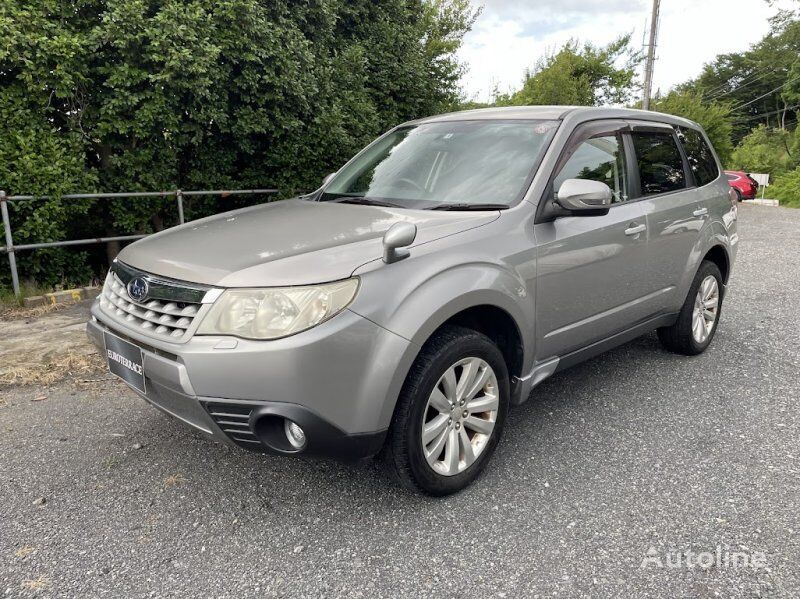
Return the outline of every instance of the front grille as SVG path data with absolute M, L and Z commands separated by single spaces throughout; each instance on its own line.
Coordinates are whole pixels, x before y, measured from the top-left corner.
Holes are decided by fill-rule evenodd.
M 204 402 L 205 408 L 216 424 L 235 442 L 241 446 L 250 449 L 257 449 L 262 445 L 249 427 L 249 420 L 253 407 L 247 404 Z
M 128 294 L 125 285 L 115 272 L 109 272 L 104 285 L 100 300 L 100 306 L 106 313 L 114 315 L 130 324 L 134 328 L 138 327 L 144 331 L 155 336 L 179 340 L 183 338 L 190 327 L 202 304 L 198 303 L 171 302 L 155 299 L 146 300 L 142 303 L 132 300 Z

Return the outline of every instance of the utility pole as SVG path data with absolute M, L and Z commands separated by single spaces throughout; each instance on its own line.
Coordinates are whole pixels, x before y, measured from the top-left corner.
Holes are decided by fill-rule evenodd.
M 645 69 L 645 75 L 642 106 L 643 110 L 650 110 L 650 103 L 652 88 L 652 81 L 657 40 L 658 25 L 660 5 L 660 0 L 653 0 L 649 38 L 648 48 Z

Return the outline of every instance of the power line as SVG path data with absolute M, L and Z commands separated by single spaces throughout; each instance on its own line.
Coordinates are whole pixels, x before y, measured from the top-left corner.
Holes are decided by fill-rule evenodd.
M 738 85 L 734 87 L 727 91 L 713 95 L 708 96 L 706 99 L 713 101 L 730 94 L 735 92 L 747 86 L 760 81 L 772 74 L 771 69 L 770 72 L 765 73 L 759 77 L 748 82 L 744 83 L 747 77 Z
M 713 88 L 706 93 L 713 96 L 716 92 L 721 91 L 730 83 L 732 79 L 738 75 L 738 72 L 734 72 L 726 79 L 724 83 Z M 739 85 L 740 86 L 748 79 L 759 74 L 771 69 L 770 65 L 766 65 L 753 71 L 753 72 L 743 78 Z
M 758 119 L 768 116 L 779 114 L 786 111 L 800 108 L 800 104 L 796 104 L 796 105 L 773 111 L 759 114 L 744 118 L 734 120 L 733 123 L 740 123 Z
M 733 112 L 741 109 L 757 101 L 766 97 L 788 85 L 796 81 L 800 80 L 800 76 L 799 76 L 787 81 L 781 85 L 770 91 L 764 94 L 745 103 L 734 106 L 731 110 Z

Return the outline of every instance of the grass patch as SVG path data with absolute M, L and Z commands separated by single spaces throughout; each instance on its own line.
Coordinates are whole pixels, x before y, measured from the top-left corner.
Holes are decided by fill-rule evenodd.
M 34 364 L 11 367 L 0 373 L 0 387 L 16 385 L 49 385 L 68 378 L 90 375 L 105 370 L 105 364 L 99 352 L 85 355 L 68 355 L 60 356 L 46 364 Z
M 27 308 L 19 304 L 9 305 L 0 303 L 0 320 L 13 320 L 34 318 L 70 307 L 76 305 L 73 303 L 49 304 L 41 306 Z
M 12 289 L 4 287 L 0 288 L 0 315 L 7 311 L 17 308 L 23 308 L 23 298 L 42 295 L 53 291 L 51 288 L 38 286 L 30 283 L 21 282 L 20 297 L 18 297 L 14 294 Z

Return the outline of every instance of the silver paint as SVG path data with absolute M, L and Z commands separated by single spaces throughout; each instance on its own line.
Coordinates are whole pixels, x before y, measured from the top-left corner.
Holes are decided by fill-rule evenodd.
M 706 186 L 612 205 L 603 216 L 563 216 L 547 222 L 536 222 L 537 207 L 544 196 L 553 170 L 574 129 L 584 123 L 609 119 L 698 127 L 684 118 L 625 109 L 553 107 L 515 107 L 439 115 L 418 122 L 494 119 L 561 119 L 559 126 L 521 202 L 508 209 L 477 212 L 442 212 L 316 202 L 298 199 L 270 203 L 196 221 L 160 233 L 126 247 L 118 260 L 156 277 L 216 288 L 285 286 L 318 283 L 359 276 L 361 289 L 347 309 L 319 326 L 290 337 L 272 341 L 239 340 L 231 347 L 226 336 L 194 336 L 180 344 L 152 338 L 100 313 L 95 305 L 89 329 L 107 327 L 178 361 L 169 369 L 158 355 L 145 353 L 145 370 L 156 367 L 162 383 L 178 387 L 189 402 L 201 396 L 304 404 L 349 434 L 379 431 L 388 428 L 402 384 L 423 343 L 445 322 L 465 309 L 489 305 L 511 317 L 521 337 L 521 367 L 514 373 L 518 397 L 524 400 L 533 387 L 555 371 L 563 356 L 656 317 L 679 312 L 703 256 L 714 246 L 722 247 L 732 267 L 738 246 L 736 205 L 732 207 L 724 175 Z M 418 228 L 408 258 L 387 265 L 382 238 L 395 223 L 410 223 Z M 211 304 L 203 303 L 199 319 Z

